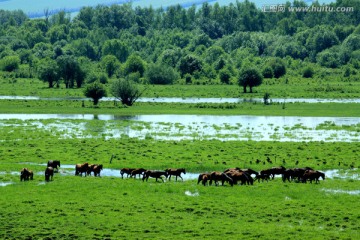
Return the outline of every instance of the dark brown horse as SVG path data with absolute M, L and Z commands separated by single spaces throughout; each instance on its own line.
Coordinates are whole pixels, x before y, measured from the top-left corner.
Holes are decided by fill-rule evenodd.
M 257 175 L 254 179 L 254 181 L 258 180 L 259 183 L 261 179 L 263 183 L 264 181 L 264 180 L 268 182 L 269 178 L 270 180 L 270 175 L 263 173 L 261 173 Z
M 302 182 L 303 174 L 304 176 L 305 171 L 310 170 L 315 170 L 309 167 L 305 167 L 303 168 L 295 168 L 291 169 L 293 170 L 292 176 L 293 180 L 297 180 L 298 182 Z
M 99 165 L 95 165 L 93 168 L 94 175 L 95 177 L 98 176 L 100 177 L 100 173 L 103 168 L 103 165 L 101 164 Z
M 275 175 L 282 175 L 286 169 L 285 167 L 281 166 L 279 167 L 273 167 L 269 169 L 267 169 L 260 171 L 260 174 L 266 174 L 270 176 L 271 176 L 272 179 L 274 179 Z
M 126 172 L 128 178 L 130 174 L 130 177 L 132 172 L 132 171 L 136 169 L 134 168 L 123 168 L 120 170 L 120 174 L 123 179 L 123 176 Z
M 291 182 L 294 178 L 294 170 L 292 169 L 287 169 L 287 171 L 286 169 L 282 175 L 282 178 L 283 182 L 287 182 L 285 181 Z
M 168 175 L 166 171 L 149 170 L 145 171 L 145 172 L 143 176 L 143 179 L 142 179 L 144 182 L 145 178 L 147 182 L 149 177 L 156 178 L 156 182 L 159 179 L 161 179 L 163 183 L 164 181 L 162 177 L 163 176 L 165 176 L 166 179 Z
M 52 182 L 54 173 L 54 168 L 50 167 L 47 167 L 45 170 L 45 181 L 49 181 L 51 180 Z
M 27 168 L 23 168 L 20 173 L 20 181 L 21 181 L 25 180 L 23 181 L 33 180 L 33 171 L 32 171 Z
M 250 175 L 254 174 L 256 177 L 259 173 L 258 172 L 252 169 L 241 169 L 238 167 L 234 167 L 236 168 L 229 168 L 224 171 L 224 173 L 231 172 L 229 171 L 234 171 L 245 172 Z
M 83 172 L 84 174 L 85 172 L 85 177 L 86 177 L 89 166 L 90 165 L 86 162 L 83 164 L 76 164 L 75 169 L 75 175 L 79 175 L 79 173 L 81 177 Z
M 201 173 L 200 175 L 199 173 L 198 182 L 197 184 L 199 184 L 201 181 L 203 185 L 205 186 L 208 180 L 210 180 L 211 176 L 211 175 L 210 173 Z
M 228 182 L 232 187 L 234 183 L 234 182 L 232 178 L 228 176 L 228 173 L 218 172 L 215 171 L 210 174 L 210 180 L 209 185 L 212 185 L 212 181 L 214 181 L 216 186 L 217 186 L 220 184 L 217 182 L 221 181 L 222 185 L 224 185 L 224 182 Z
M 308 179 L 309 180 L 311 184 L 315 179 L 315 183 L 319 183 L 319 178 L 321 177 L 324 181 L 325 179 L 325 174 L 323 172 L 311 170 L 306 170 L 302 178 L 302 182 L 305 183 L 306 183 Z
M 175 176 L 176 177 L 176 181 L 177 181 L 177 177 L 180 177 L 182 180 L 183 182 L 183 178 L 181 177 L 181 173 L 187 174 L 186 173 L 185 168 L 182 168 L 174 169 L 169 168 L 165 170 L 168 174 L 169 181 L 171 180 L 171 176 Z
M 47 164 L 47 167 L 52 167 L 55 171 L 55 168 L 57 173 L 58 171 L 58 167 L 60 167 L 60 161 L 58 160 L 49 160 Z
M 144 177 L 144 172 L 147 170 L 143 168 L 136 168 L 138 169 L 134 169 L 131 173 L 131 177 L 137 178 L 136 177 L 137 173 L 138 174 L 140 179 L 140 175 L 143 175 Z
M 88 176 L 89 174 L 91 177 L 91 172 L 93 172 L 95 177 L 98 175 L 100 176 L 100 172 L 103 168 L 103 165 L 99 164 L 101 165 L 95 164 L 90 164 L 92 165 L 88 165 L 87 174 Z

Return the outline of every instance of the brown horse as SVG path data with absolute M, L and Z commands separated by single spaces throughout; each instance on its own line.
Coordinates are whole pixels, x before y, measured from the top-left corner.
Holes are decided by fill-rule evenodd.
M 58 167 L 60 167 L 60 161 L 58 160 L 49 160 L 47 164 L 47 167 L 52 167 L 55 171 L 55 168 L 57 173 L 58 171 Z
M 174 176 L 176 176 L 176 180 L 177 182 L 177 177 L 180 177 L 182 180 L 183 182 L 183 178 L 181 177 L 181 173 L 187 174 L 186 173 L 185 168 L 182 168 L 174 169 L 169 168 L 165 170 L 168 174 L 169 182 L 171 179 L 172 174 Z
M 75 169 L 75 175 L 79 175 L 79 173 L 81 177 L 83 172 L 84 174 L 85 172 L 85 177 L 86 177 L 89 166 L 90 165 L 86 162 L 83 164 L 76 164 Z
M 199 174 L 198 181 L 197 185 L 198 184 L 201 182 L 202 182 L 202 183 L 205 187 L 208 180 L 210 180 L 211 176 L 211 175 L 210 173 L 201 173 L 203 174 Z
M 319 183 L 319 178 L 321 177 L 324 181 L 325 179 L 325 174 L 323 172 L 311 170 L 306 170 L 302 178 L 303 183 L 306 183 L 308 179 L 309 180 L 311 184 L 315 179 L 315 183 Z
M 101 165 L 95 164 L 90 164 L 92 165 L 88 165 L 87 174 L 88 175 L 92 176 L 91 175 L 91 172 L 93 172 L 95 177 L 98 175 L 100 176 L 100 172 L 103 168 L 104 167 L 100 164 Z
M 271 176 L 272 179 L 274 179 L 275 175 L 282 175 L 286 169 L 285 167 L 281 166 L 279 167 L 273 167 L 269 169 L 267 169 L 260 171 L 260 174 L 266 174 L 270 176 Z
M 54 170 L 55 169 L 51 167 L 47 167 L 45 170 L 45 181 L 50 181 L 51 178 L 51 182 L 53 180 Z
M 23 181 L 33 180 L 33 171 L 32 171 L 27 168 L 23 168 L 20 173 L 20 181 L 21 181 L 25 180 Z
M 221 172 L 215 172 L 217 171 L 210 173 L 210 180 L 209 185 L 212 185 L 212 181 L 214 181 L 216 186 L 217 186 L 220 184 L 217 182 L 221 181 L 222 183 L 223 186 L 225 181 L 229 183 L 232 187 L 234 183 L 232 178 L 227 175 L 229 174 Z
M 140 175 L 143 175 L 144 177 L 144 172 L 147 170 L 143 168 L 136 168 L 138 169 L 134 169 L 131 173 L 131 177 L 137 178 L 136 177 L 137 173 L 138 174 L 140 179 Z
M 145 172 L 143 176 L 143 179 L 142 179 L 144 182 L 145 178 L 147 182 L 149 177 L 156 178 L 156 182 L 159 178 L 162 180 L 163 183 L 164 181 L 162 177 L 162 176 L 166 176 L 164 177 L 167 178 L 168 174 L 166 171 L 149 170 L 145 171 Z
M 128 178 L 130 174 L 130 177 L 132 172 L 132 171 L 136 169 L 134 168 L 123 168 L 120 170 L 120 174 L 123 179 L 123 176 L 126 172 Z
M 98 176 L 100 177 L 100 173 L 103 168 L 103 165 L 101 164 L 99 165 L 95 165 L 93 168 L 94 175 L 95 177 Z
M 241 185 L 247 184 L 249 185 L 253 185 L 253 181 L 254 181 L 252 177 L 247 172 L 239 171 L 230 171 L 226 174 L 234 181 L 232 182 L 236 185 L 239 180 L 241 183 Z

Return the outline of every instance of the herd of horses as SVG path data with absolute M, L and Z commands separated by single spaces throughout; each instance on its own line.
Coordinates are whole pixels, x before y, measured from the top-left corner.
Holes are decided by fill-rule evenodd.
M 282 166 L 262 170 L 258 172 L 251 169 L 230 168 L 220 172 L 215 171 L 210 173 L 202 173 L 198 175 L 198 184 L 201 182 L 205 187 L 208 183 L 210 186 L 214 182 L 217 187 L 220 181 L 223 186 L 226 181 L 232 186 L 237 185 L 239 181 L 241 185 L 253 185 L 254 181 L 262 182 L 272 180 L 274 179 L 276 175 L 282 175 L 282 182 L 297 182 L 306 183 L 309 181 L 311 184 L 314 180 L 318 184 L 321 177 L 325 181 L 325 174 L 322 172 L 313 169 L 309 167 L 299 168 L 293 168 L 287 169 Z
M 305 183 L 309 181 L 311 184 L 314 180 L 318 184 L 321 177 L 325 181 L 325 173 L 313 169 L 309 167 L 299 168 L 291 168 L 287 169 L 282 166 L 279 167 L 274 167 L 262 170 L 259 172 L 251 169 L 229 168 L 221 172 L 215 171 L 208 173 L 201 173 L 198 177 L 198 185 L 200 182 L 205 186 L 210 185 L 214 182 L 215 186 L 219 186 L 219 182 L 223 185 L 227 183 L 231 185 L 252 185 L 256 181 L 261 182 L 272 180 L 274 179 L 276 175 L 281 175 L 283 182 L 300 182 Z M 172 176 L 174 176 L 176 182 L 178 178 L 183 180 L 181 174 L 186 174 L 185 168 L 168 168 L 164 170 L 147 170 L 143 168 L 124 168 L 120 169 L 120 177 L 124 178 L 125 173 L 127 178 L 136 177 L 142 178 L 142 181 L 148 181 L 149 178 L 155 178 L 157 182 L 159 178 L 164 183 L 164 178 L 170 181 Z M 90 164 L 87 162 L 75 165 L 75 176 L 90 175 L 93 173 L 95 177 L 100 175 L 101 170 L 103 170 L 103 165 L 99 164 Z M 53 180 L 54 172 L 58 172 L 58 167 L 60 167 L 60 161 L 56 160 L 49 160 L 45 172 L 45 181 Z M 33 180 L 33 172 L 27 168 L 23 168 L 20 173 L 20 181 L 24 181 Z
M 124 168 L 120 169 L 120 174 L 123 179 L 125 173 L 128 177 L 132 177 L 136 178 L 137 175 L 141 176 L 142 174 L 142 180 L 144 181 L 148 181 L 149 177 L 154 178 L 155 178 L 157 182 L 159 178 L 160 179 L 164 182 L 163 176 L 170 181 L 171 180 L 171 176 L 175 176 L 175 181 L 177 181 L 178 177 L 182 180 L 183 180 L 181 173 L 186 174 L 186 172 L 185 168 L 176 168 L 178 169 L 170 168 L 163 170 L 165 171 L 159 170 L 147 170 L 143 168 Z

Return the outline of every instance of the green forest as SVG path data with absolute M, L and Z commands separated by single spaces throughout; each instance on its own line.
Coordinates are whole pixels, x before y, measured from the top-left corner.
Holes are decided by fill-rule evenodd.
M 201 6 L 184 8 L 179 5 L 166 8 L 134 7 L 130 4 L 90 7 L 85 7 L 73 18 L 63 10 L 51 16 L 48 12 L 43 19 L 31 19 L 22 11 L 0 11 L 0 77 L 12 79 L 23 78 L 31 79 L 36 78 L 45 82 L 49 87 L 80 88 L 92 83 L 107 84 L 115 79 L 144 84 L 192 84 L 196 85 L 237 84 L 245 88 L 260 85 L 263 79 L 270 79 L 274 84 L 281 79 L 287 81 L 294 78 L 333 79 L 346 82 L 360 81 L 360 0 L 338 0 L 328 6 L 337 7 L 353 7 L 353 12 L 264 12 L 253 3 L 247 0 L 243 2 L 236 1 L 226 6 L 205 3 Z M 285 6 L 308 6 L 305 2 L 301 1 L 287 2 Z M 260 81 L 246 84 L 246 79 L 256 78 Z M 322 6 L 316 2 L 312 6 Z

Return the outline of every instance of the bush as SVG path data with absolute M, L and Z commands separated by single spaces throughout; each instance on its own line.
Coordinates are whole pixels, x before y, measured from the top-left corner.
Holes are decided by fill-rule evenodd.
M 263 70 L 263 71 L 262 73 L 264 78 L 273 78 L 274 75 L 273 70 L 270 66 L 266 66 Z
M 5 56 L 0 62 L 0 66 L 3 71 L 6 71 L 11 72 L 19 68 L 20 62 L 20 58 L 17 56 Z
M 146 79 L 147 79 L 150 84 L 171 84 L 180 77 L 178 75 L 176 72 L 172 67 L 166 65 L 154 64 L 150 64 L 145 74 Z
M 138 87 L 135 83 L 125 79 L 118 79 L 112 83 L 110 90 L 112 95 L 116 98 L 122 102 L 122 104 L 129 106 L 132 106 L 135 102 L 141 95 L 142 93 Z
M 219 76 L 221 83 L 228 84 L 230 83 L 231 74 L 230 73 L 228 70 L 222 70 L 219 72 Z
M 303 72 L 303 77 L 306 78 L 312 78 L 314 73 L 314 70 L 310 67 L 306 67 Z

